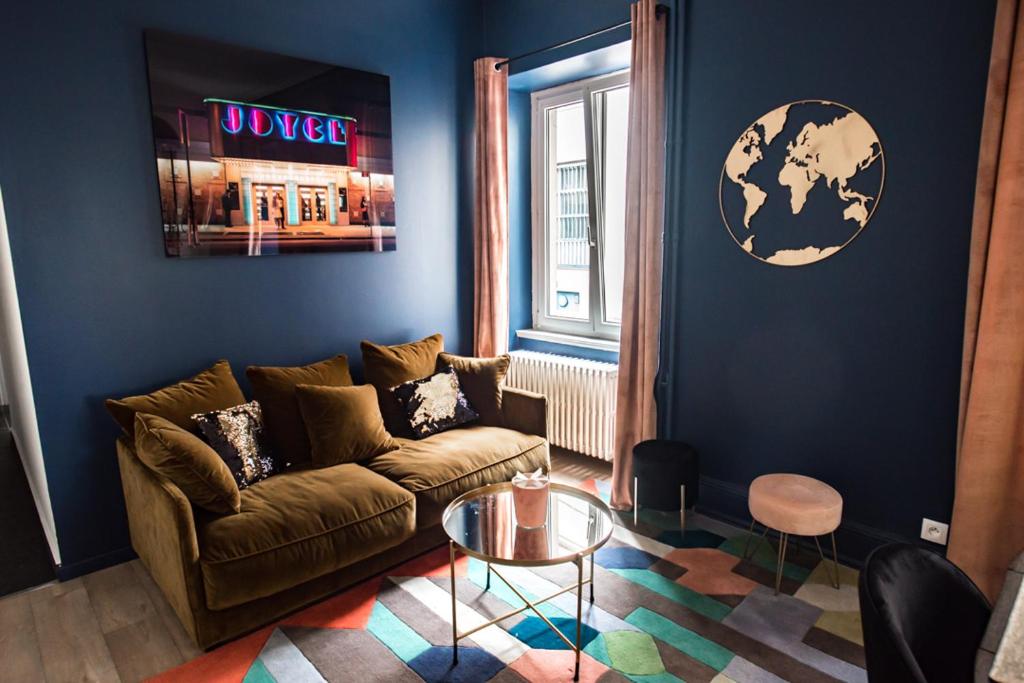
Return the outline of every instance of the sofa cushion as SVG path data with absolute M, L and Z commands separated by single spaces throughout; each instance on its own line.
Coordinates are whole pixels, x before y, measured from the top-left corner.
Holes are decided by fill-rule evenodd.
M 207 605 L 212 610 L 224 609 L 273 594 L 359 561 L 405 541 L 415 534 L 415 501 L 413 495 L 399 486 L 359 465 L 344 464 L 328 468 L 289 471 L 269 478 L 242 491 L 240 512 L 234 515 L 197 520 L 200 555 Z
M 224 409 L 244 403 L 246 400 L 233 375 L 228 361 L 220 360 L 211 367 L 190 378 L 145 395 L 130 396 L 120 399 L 107 399 L 105 403 L 108 410 L 129 437 L 134 439 L 134 421 L 136 413 L 147 413 L 161 417 L 186 430 L 197 433 L 197 428 L 191 416 L 197 413 Z
M 398 345 L 388 346 L 381 345 L 365 340 L 361 342 L 364 375 L 367 382 L 377 389 L 381 412 L 388 431 L 397 436 L 411 436 L 411 431 L 397 401 L 387 390 L 408 381 L 426 377 L 434 373 L 438 354 L 443 351 L 444 345 L 442 334 L 435 334 L 421 340 Z
M 234 514 L 240 510 L 240 499 L 239 490 L 229 468 L 217 453 L 197 436 L 160 417 L 138 412 L 134 431 L 136 451 L 140 460 L 153 471 L 166 478 L 176 485 L 192 504 L 218 514 Z
M 458 495 L 487 484 L 510 481 L 517 471 L 530 472 L 542 467 L 546 472 L 550 466 L 548 444 L 544 438 L 498 427 L 470 426 L 440 433 L 422 440 L 398 439 L 402 448 L 376 457 L 364 463 L 367 467 L 395 482 L 417 495 L 417 525 L 423 529 L 440 523 L 440 512 Z
M 307 385 L 298 385 L 296 393 L 312 448 L 312 462 L 315 467 L 325 467 L 346 463 L 357 462 L 399 448 L 398 444 L 386 430 L 380 413 L 375 390 L 370 384 L 351 387 L 327 387 Z
M 277 458 L 295 465 L 305 464 L 311 462 L 311 447 L 295 393 L 296 387 L 300 384 L 324 386 L 351 386 L 353 383 L 346 355 L 339 355 L 332 358 L 308 365 L 295 367 L 277 367 L 251 366 L 246 369 L 246 375 L 252 386 L 254 396 L 261 406 L 269 440 Z
M 481 424 L 493 426 L 504 426 L 502 418 L 502 385 L 510 365 L 510 356 L 506 354 L 490 358 L 465 357 L 441 352 L 438 357 L 438 366 L 448 365 L 455 369 L 462 390 L 470 404 L 480 416 Z

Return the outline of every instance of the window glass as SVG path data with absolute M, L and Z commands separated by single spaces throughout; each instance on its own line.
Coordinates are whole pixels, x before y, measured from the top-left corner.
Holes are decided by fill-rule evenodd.
M 603 202 L 604 208 L 603 223 L 604 233 L 602 275 L 602 284 L 604 291 L 604 320 L 609 323 L 621 324 L 624 254 L 624 233 L 626 189 L 626 163 L 629 91 L 628 86 L 600 93 L 596 96 L 603 98 L 604 123 L 603 166 Z
M 551 270 L 548 309 L 549 315 L 566 318 L 588 320 L 590 316 L 589 256 L 590 252 L 584 109 L 582 102 L 576 102 L 549 110 L 549 140 L 553 151 L 551 162 L 550 185 L 549 266 Z
M 532 93 L 532 182 L 534 217 L 533 270 L 534 329 L 616 341 L 621 327 L 626 199 L 625 186 L 629 100 L 628 72 L 619 72 Z

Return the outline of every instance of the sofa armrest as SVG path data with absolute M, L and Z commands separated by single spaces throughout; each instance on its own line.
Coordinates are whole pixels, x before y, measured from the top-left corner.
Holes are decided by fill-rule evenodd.
M 544 395 L 519 389 L 505 387 L 502 391 L 502 412 L 505 426 L 514 430 L 547 438 L 547 399 Z
M 178 487 L 168 480 L 155 474 L 141 462 L 130 444 L 123 436 L 117 440 L 117 453 L 127 511 L 132 546 L 194 640 L 198 640 L 195 613 L 205 606 L 196 529 L 191 504 Z

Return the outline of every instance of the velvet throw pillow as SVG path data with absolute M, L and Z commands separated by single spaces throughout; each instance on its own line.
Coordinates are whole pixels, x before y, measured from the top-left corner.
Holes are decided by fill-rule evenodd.
M 186 430 L 195 431 L 195 425 L 191 418 L 192 414 L 224 409 L 241 404 L 246 400 L 233 375 L 228 361 L 220 360 L 211 367 L 191 378 L 145 395 L 132 396 L 120 399 L 109 399 L 104 403 L 110 413 L 130 438 L 134 438 L 135 417 L 136 413 L 145 413 L 161 417 Z
M 253 401 L 229 409 L 197 414 L 192 416 L 205 440 L 222 459 L 230 471 L 238 488 L 243 489 L 284 469 L 275 460 L 265 439 L 263 422 L 259 402 Z
M 456 371 L 447 365 L 443 370 L 429 377 L 400 384 L 390 390 L 402 408 L 409 426 L 415 438 L 421 439 L 478 419 L 479 415 L 468 402 L 461 389 Z
M 218 514 L 232 514 L 240 511 L 240 496 L 239 489 L 228 467 L 217 453 L 197 436 L 161 417 L 139 412 L 135 417 L 134 431 L 136 452 L 139 458 L 148 468 L 169 480 L 177 486 L 192 504 Z
M 353 384 L 346 355 L 339 355 L 332 358 L 304 366 L 292 367 L 268 367 L 250 366 L 245 371 L 252 387 L 255 400 L 259 402 L 264 416 L 268 439 L 276 455 L 294 464 L 305 464 L 311 462 L 311 446 L 296 397 L 296 387 L 301 384 L 328 386 L 349 386 Z
M 444 350 L 442 334 L 435 334 L 421 340 L 404 344 L 389 346 L 380 345 L 364 340 L 361 345 L 364 372 L 366 381 L 377 389 L 380 408 L 386 428 L 393 434 L 399 436 L 412 436 L 402 409 L 389 390 L 400 384 L 432 375 L 436 370 L 437 356 Z
M 480 416 L 481 423 L 490 426 L 503 426 L 502 407 L 502 386 L 510 364 L 510 356 L 506 354 L 491 358 L 463 357 L 441 352 L 438 357 L 438 371 L 449 365 L 455 369 L 462 390 L 467 400 Z
M 311 444 L 312 462 L 315 467 L 325 467 L 364 460 L 397 449 L 399 445 L 385 428 L 378 405 L 376 390 L 371 386 L 333 387 L 301 385 L 295 390 L 298 402 Z

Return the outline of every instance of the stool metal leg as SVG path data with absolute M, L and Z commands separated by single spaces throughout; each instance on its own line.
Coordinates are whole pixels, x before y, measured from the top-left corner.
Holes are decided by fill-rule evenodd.
M 835 551 L 835 542 L 834 533 L 832 533 L 833 551 L 833 569 L 831 571 L 825 558 L 817 536 L 814 537 L 815 543 L 819 553 L 824 570 L 832 587 L 838 590 L 840 588 L 838 566 L 837 557 Z
M 778 595 L 780 588 L 783 569 L 788 542 L 788 534 L 780 532 L 780 543 L 779 548 L 775 582 L 775 595 Z
M 685 515 L 686 505 L 685 484 L 680 486 L 680 520 L 681 530 L 685 530 Z
M 832 547 L 833 551 L 833 563 L 835 571 L 836 581 L 835 587 L 838 591 L 839 587 L 839 570 L 837 550 L 835 536 L 834 530 L 831 534 Z
M 634 526 L 638 526 L 638 512 L 639 508 L 638 491 L 638 477 L 634 476 L 633 506 L 634 508 Z
M 758 538 L 758 539 L 752 553 L 748 556 L 748 551 L 751 539 L 753 535 L 756 520 L 752 520 L 748 533 L 744 548 L 743 554 L 741 559 L 745 561 L 752 560 L 761 544 L 763 543 L 769 529 L 767 526 Z

